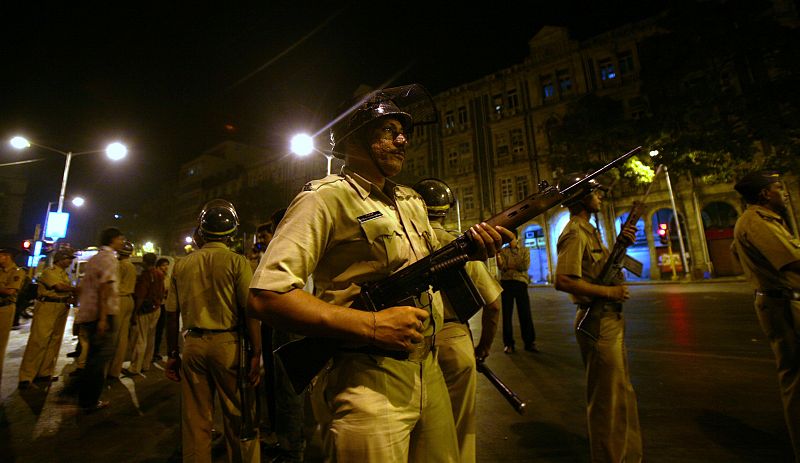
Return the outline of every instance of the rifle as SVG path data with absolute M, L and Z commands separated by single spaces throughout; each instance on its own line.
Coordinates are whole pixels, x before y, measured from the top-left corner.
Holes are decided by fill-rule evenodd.
M 350 307 L 360 310 L 378 311 L 397 306 L 412 306 L 421 307 L 418 297 L 432 287 L 434 291 L 442 290 L 453 306 L 460 321 L 466 323 L 484 304 L 466 271 L 464 266 L 474 246 L 469 235 L 465 233 L 446 245 L 427 256 L 381 280 L 363 284 L 359 295 Z M 581 194 L 585 184 L 626 160 L 642 148 L 638 146 L 575 183 L 561 190 L 543 181 L 539 186 L 539 191 L 489 219 L 485 221 L 488 225 L 515 228 L 556 206 Z M 280 358 L 296 393 L 300 394 L 336 352 L 343 341 L 326 338 L 306 338 L 281 345 L 275 352 Z M 408 353 L 403 351 L 381 351 L 382 355 L 398 359 L 408 359 Z
M 654 183 L 655 177 L 662 171 L 663 165 L 659 165 L 650 184 L 640 200 L 634 202 L 627 218 L 621 228 L 611 252 L 602 269 L 598 281 L 594 283 L 605 286 L 612 286 L 619 276 L 623 267 L 640 277 L 643 265 L 634 259 L 627 255 L 627 249 L 631 244 L 623 236 L 621 232 L 625 227 L 631 225 L 635 226 L 644 211 L 645 204 Z M 603 306 L 610 301 L 602 298 L 596 298 L 592 302 L 577 325 L 576 330 L 595 341 L 599 339 L 600 323 Z
M 254 423 L 253 408 L 255 401 L 255 393 L 253 385 L 249 382 L 248 373 L 252 352 L 252 348 L 247 329 L 247 318 L 244 317 L 244 311 L 240 309 L 239 325 L 237 330 L 239 335 L 239 367 L 237 373 L 237 386 L 240 397 L 240 408 L 241 420 L 239 434 L 240 441 L 247 441 L 257 438 L 257 433 L 256 428 Z
M 521 415 L 525 414 L 527 403 L 521 400 L 518 395 L 511 390 L 503 381 L 499 379 L 489 367 L 485 365 L 484 361 L 478 360 L 476 363 L 476 367 L 477 371 L 485 375 L 490 382 L 503 396 L 516 411 Z

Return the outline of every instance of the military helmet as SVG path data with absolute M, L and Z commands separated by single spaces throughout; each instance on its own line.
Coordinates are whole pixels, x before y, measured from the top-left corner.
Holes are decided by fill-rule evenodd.
M 607 191 L 608 187 L 602 184 L 595 179 L 592 179 L 584 184 L 581 190 L 578 191 L 571 194 L 569 199 L 562 204 L 567 207 L 581 200 L 586 196 L 598 189 L 603 191 Z M 586 177 L 588 174 L 584 172 L 572 172 L 561 176 L 558 180 L 556 185 L 559 192 L 563 192 L 564 191 Z
M 344 158 L 344 153 L 336 148 L 347 138 L 374 120 L 389 116 L 397 118 L 401 123 L 406 134 L 410 134 L 414 124 L 418 125 L 434 123 L 437 119 L 437 113 L 432 98 L 425 88 L 417 84 L 406 85 L 406 86 L 387 88 L 373 91 L 351 102 L 338 112 L 332 125 L 330 133 L 331 141 L 331 151 L 334 156 L 340 159 Z
M 205 204 L 198 218 L 198 227 L 200 236 L 205 240 L 223 239 L 234 236 L 237 231 L 239 224 L 238 215 L 233 205 L 228 201 L 221 199 L 215 199 Z
M 422 196 L 426 204 L 428 216 L 443 217 L 447 214 L 448 210 L 455 205 L 456 199 L 452 191 L 444 181 L 434 178 L 429 178 L 418 181 L 412 188 Z
M 121 249 L 116 252 L 121 255 L 128 256 L 132 255 L 132 254 L 134 250 L 134 246 L 132 242 L 126 240 L 123 244 Z

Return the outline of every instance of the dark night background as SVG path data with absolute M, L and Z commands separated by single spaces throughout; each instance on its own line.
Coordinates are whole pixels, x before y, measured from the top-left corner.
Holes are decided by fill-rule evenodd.
M 5 8 L 1 42 L 5 65 L 0 77 L 3 93 L 0 102 L 0 163 L 44 157 L 45 161 L 8 168 L 30 178 L 18 241 L 32 236 L 35 223 L 42 223 L 48 202 L 57 200 L 65 160 L 58 154 L 34 148 L 19 153 L 6 143 L 13 134 L 23 134 L 32 141 L 67 151 L 103 149 L 109 141 L 122 140 L 129 148 L 128 158 L 115 164 L 99 153 L 73 159 L 64 208 L 73 213 L 68 241 L 79 247 L 93 244 L 95 231 L 115 223 L 114 214 L 135 215 L 143 202 L 167 195 L 176 185 L 178 166 L 222 140 L 232 138 L 271 150 L 288 150 L 288 136 L 298 129 L 317 130 L 324 126 L 333 109 L 362 84 L 374 86 L 421 82 L 434 94 L 523 61 L 528 53 L 528 42 L 544 24 L 568 26 L 579 39 L 657 12 L 665 2 L 481 2 L 475 5 L 457 2 L 318 2 L 274 1 L 253 3 L 185 7 L 168 4 L 130 6 L 42 4 Z M 80 194 L 88 203 L 77 211 L 67 201 Z

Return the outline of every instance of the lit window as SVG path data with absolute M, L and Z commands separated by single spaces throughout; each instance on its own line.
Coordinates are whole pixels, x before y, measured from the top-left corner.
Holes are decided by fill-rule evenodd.
M 598 62 L 600 72 L 600 76 L 602 80 L 610 80 L 616 78 L 616 73 L 615 68 L 613 62 L 609 59 L 605 59 Z
M 503 106 L 503 95 L 501 94 L 497 94 L 493 96 L 493 105 L 494 111 L 498 114 L 502 112 Z
M 555 96 L 555 88 L 551 76 L 540 76 L 540 79 L 543 99 L 546 100 L 551 98 Z
M 559 70 L 556 74 L 559 87 L 561 94 L 568 93 L 572 90 L 572 85 L 571 78 L 567 70 Z

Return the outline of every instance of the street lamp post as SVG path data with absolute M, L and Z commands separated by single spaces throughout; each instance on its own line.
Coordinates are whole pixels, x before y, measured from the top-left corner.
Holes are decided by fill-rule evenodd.
M 667 165 L 663 165 L 663 167 L 672 209 L 678 236 L 681 254 L 681 261 L 685 275 L 689 275 L 689 271 L 686 258 L 686 253 L 679 219 L 670 178 Z M 653 150 L 649 153 L 651 157 L 659 155 L 659 150 Z M 672 263 L 672 267 L 674 271 L 674 263 Z M 672 258 L 671 251 L 670 249 L 670 258 Z
M 109 144 L 105 150 L 95 150 L 79 152 L 64 151 L 44 145 L 32 142 L 21 136 L 15 136 L 10 140 L 10 144 L 17 149 L 23 149 L 34 146 L 58 153 L 66 157 L 59 197 L 57 212 L 62 213 L 66 188 L 72 157 L 80 155 L 96 153 L 104 151 L 109 158 L 115 161 L 122 159 L 127 155 L 127 149 L 123 144 L 116 142 Z

